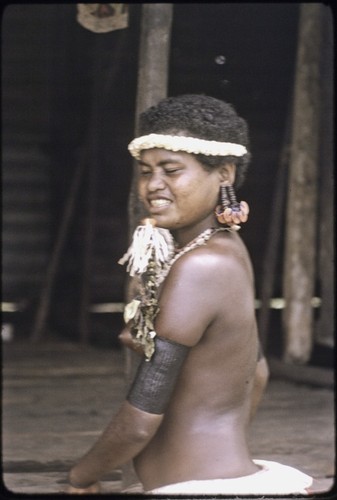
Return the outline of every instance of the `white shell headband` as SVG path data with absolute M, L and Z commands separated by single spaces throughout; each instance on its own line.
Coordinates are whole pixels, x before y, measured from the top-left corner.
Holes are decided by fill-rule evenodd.
M 128 150 L 133 157 L 139 160 L 140 158 L 140 152 L 145 149 L 157 148 L 161 148 L 172 151 L 182 151 L 195 154 L 202 154 L 208 156 L 242 156 L 247 153 L 246 147 L 240 144 L 205 140 L 192 137 L 165 135 L 163 134 L 150 134 L 133 139 L 128 146 Z

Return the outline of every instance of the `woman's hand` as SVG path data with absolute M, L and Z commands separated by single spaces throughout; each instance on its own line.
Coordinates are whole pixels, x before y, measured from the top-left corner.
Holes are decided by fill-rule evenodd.
M 125 327 L 119 335 L 119 339 L 123 345 L 131 349 L 139 354 L 143 354 L 144 353 L 142 348 L 134 339 L 128 327 Z
M 70 494 L 93 494 L 100 493 L 101 489 L 100 488 L 100 484 L 101 483 L 97 482 L 85 488 L 77 488 L 71 485 L 68 486 L 65 492 L 65 493 Z

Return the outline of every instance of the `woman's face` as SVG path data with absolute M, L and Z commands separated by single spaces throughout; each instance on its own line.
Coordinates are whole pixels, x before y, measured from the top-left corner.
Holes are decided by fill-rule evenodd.
M 214 210 L 218 200 L 221 178 L 219 170 L 206 171 L 193 155 L 183 152 L 173 152 L 157 148 L 142 151 L 139 163 L 139 177 L 138 192 L 150 216 L 156 220 L 158 226 L 173 231 L 196 228 L 198 232 L 214 225 Z

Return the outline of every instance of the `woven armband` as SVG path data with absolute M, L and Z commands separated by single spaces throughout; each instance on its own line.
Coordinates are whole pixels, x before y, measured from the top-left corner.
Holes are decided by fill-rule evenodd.
M 155 336 L 155 351 L 150 361 L 143 360 L 140 365 L 133 383 L 127 396 L 129 403 L 141 410 L 149 413 L 158 414 L 164 413 L 169 400 L 182 365 L 190 348 L 181 344 Z

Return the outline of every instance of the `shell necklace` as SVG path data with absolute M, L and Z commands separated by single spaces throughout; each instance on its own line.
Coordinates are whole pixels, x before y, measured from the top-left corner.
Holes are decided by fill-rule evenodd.
M 202 246 L 215 234 L 220 231 L 228 230 L 229 232 L 230 228 L 208 228 L 179 250 L 175 248 L 175 253 L 167 263 L 164 269 L 158 275 L 157 281 L 158 285 L 162 283 L 167 276 L 170 270 L 173 265 L 181 256 L 194 249 L 198 247 Z

